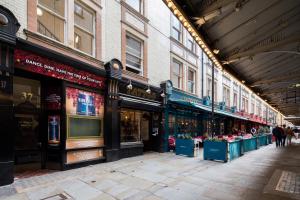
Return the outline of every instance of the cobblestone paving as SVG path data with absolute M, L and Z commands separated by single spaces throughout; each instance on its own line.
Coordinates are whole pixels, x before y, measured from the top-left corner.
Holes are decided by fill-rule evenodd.
M 279 181 L 276 187 L 277 192 L 278 191 L 292 193 L 300 194 L 300 174 L 295 173 L 288 171 L 283 171 Z
M 275 171 L 279 170 L 289 172 L 283 175 L 281 182 L 290 183 L 298 192 L 300 167 L 300 144 L 294 144 L 293 146 L 285 148 L 276 148 L 273 144 L 248 153 L 241 157 L 228 163 L 208 161 L 204 161 L 202 157 L 190 158 L 181 156 L 177 156 L 172 153 L 148 153 L 142 156 L 124 159 L 115 162 L 99 164 L 77 169 L 67 171 L 57 172 L 45 175 L 27 178 L 18 180 L 10 186 L 0 187 L 0 200 L 38 200 L 42 199 L 53 200 L 73 199 L 86 200 L 197 200 L 280 200 L 295 199 L 295 196 L 283 195 L 277 193 L 283 193 L 290 194 L 285 192 L 278 192 L 276 188 L 279 178 L 274 181 L 275 184 L 266 192 L 264 191 Z M 286 188 L 280 184 L 277 188 Z

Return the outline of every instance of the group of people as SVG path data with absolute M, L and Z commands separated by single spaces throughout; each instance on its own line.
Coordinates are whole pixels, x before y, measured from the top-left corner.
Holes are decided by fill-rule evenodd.
M 280 147 L 283 146 L 283 148 L 286 144 L 287 142 L 287 145 L 291 145 L 291 143 L 292 137 L 296 137 L 296 139 L 297 139 L 296 135 L 292 129 L 291 127 L 286 127 L 286 125 L 281 126 L 283 127 L 276 126 L 273 130 L 272 133 L 275 138 L 276 142 L 276 147 Z

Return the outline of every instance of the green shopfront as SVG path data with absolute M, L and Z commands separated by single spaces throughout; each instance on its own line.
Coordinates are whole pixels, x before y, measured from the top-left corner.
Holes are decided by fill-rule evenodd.
M 190 94 L 172 87 L 172 81 L 165 81 L 161 86 L 165 92 L 166 96 L 164 100 L 163 125 L 164 127 L 162 136 L 163 142 L 163 149 L 165 152 L 171 150 L 170 144 L 170 140 L 174 139 L 179 137 L 186 136 L 193 138 L 198 137 L 208 136 L 215 132 L 216 135 L 230 134 L 233 127 L 233 121 L 237 119 L 242 121 L 247 120 L 247 118 L 240 116 L 234 111 L 229 109 L 225 109 L 220 106 L 216 106 L 214 112 L 215 112 L 214 119 L 215 123 L 213 127 L 212 124 L 212 109 L 211 102 L 206 98 L 201 99 L 195 95 Z M 211 128 L 214 127 L 214 132 Z

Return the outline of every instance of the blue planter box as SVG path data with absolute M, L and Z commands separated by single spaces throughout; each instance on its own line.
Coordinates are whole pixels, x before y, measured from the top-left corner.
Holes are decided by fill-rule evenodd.
M 203 144 L 203 156 L 204 160 L 220 160 L 226 162 L 227 162 L 227 142 L 225 141 L 215 141 L 205 140 Z
M 268 144 L 267 136 L 265 135 L 260 135 L 262 136 L 258 136 L 259 142 L 259 146 L 263 146 Z
M 258 148 L 257 142 L 257 138 L 255 137 L 248 139 L 243 139 L 243 151 L 246 152 L 254 150 Z
M 194 140 L 190 139 L 176 139 L 176 148 L 175 146 L 176 155 L 185 155 L 189 157 L 194 157 Z
M 242 140 L 235 140 L 237 141 L 229 142 L 228 143 L 228 147 L 229 159 L 232 160 L 241 156 L 243 151 L 242 148 Z

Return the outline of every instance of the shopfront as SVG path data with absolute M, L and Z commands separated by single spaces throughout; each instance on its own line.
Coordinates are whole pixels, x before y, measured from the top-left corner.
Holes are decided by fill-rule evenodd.
M 14 158 L 15 170 L 16 173 L 21 173 L 26 170 L 34 170 L 44 168 L 61 170 L 93 163 L 97 163 L 105 160 L 104 141 L 104 122 L 105 100 L 105 71 L 65 57 L 50 51 L 42 47 L 29 44 L 25 41 L 20 41 L 17 46 L 14 53 L 15 71 L 13 78 L 13 94 L 15 130 Z
M 144 154 L 142 153 L 145 151 L 161 151 L 161 129 L 162 125 L 161 123 L 162 101 L 161 92 L 160 88 L 156 88 L 145 85 L 140 83 L 127 80 L 123 79 L 120 83 L 119 88 L 119 108 L 120 118 L 120 156 L 121 158 Z

